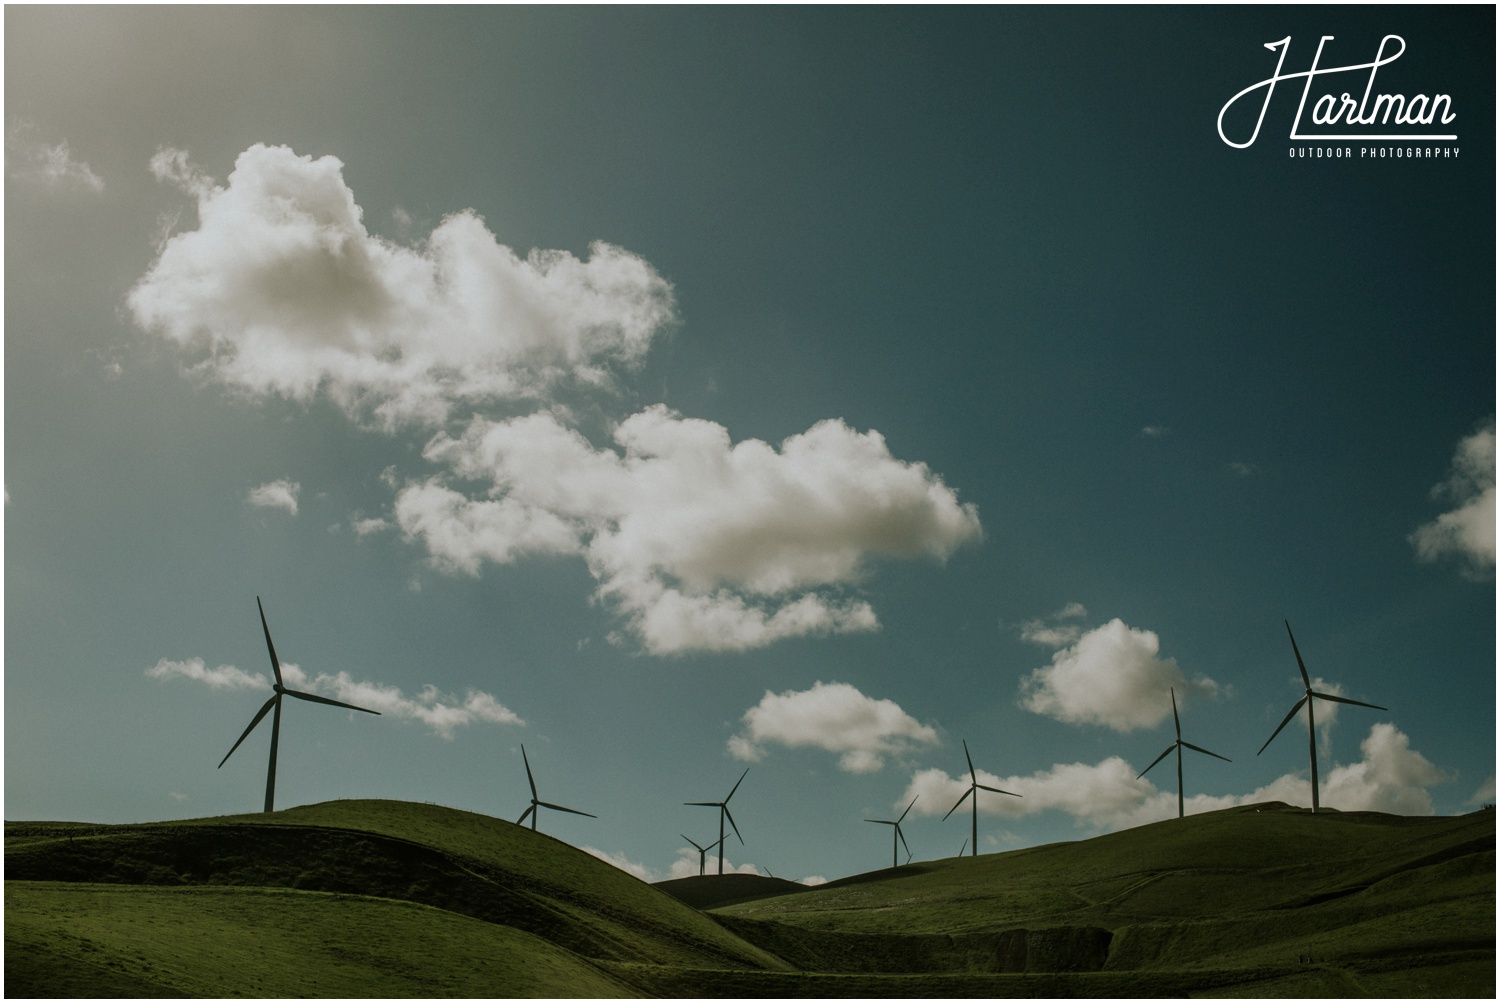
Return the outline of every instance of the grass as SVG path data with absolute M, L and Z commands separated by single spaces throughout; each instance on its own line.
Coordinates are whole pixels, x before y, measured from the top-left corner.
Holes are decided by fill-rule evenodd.
M 767 878 L 705 876 L 651 886 L 557 840 L 501 820 L 431 805 L 381 801 L 339 801 L 262 814 L 125 826 L 7 822 L 5 991 L 11 996 L 988 996 L 1494 996 L 1494 812 L 1445 819 L 1307 812 L 1266 805 L 1188 817 L 1084 841 L 871 872 L 810 889 Z

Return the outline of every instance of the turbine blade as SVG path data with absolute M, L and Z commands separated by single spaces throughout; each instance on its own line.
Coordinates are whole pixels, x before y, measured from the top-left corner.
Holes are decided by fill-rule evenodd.
M 970 795 L 974 793 L 974 788 L 972 785 L 961 797 L 943 818 L 946 820 Z
M 524 748 L 524 744 L 521 744 L 521 749 L 523 753 L 523 762 L 525 766 L 532 795 L 533 804 L 535 804 L 537 799 L 537 790 L 527 756 Z
M 536 804 L 534 803 L 528 807 L 521 817 L 517 821 L 517 825 L 523 825 L 528 817 L 536 810 Z
M 1175 691 L 1169 687 L 1169 693 L 1171 696 L 1174 721 L 1174 728 L 1176 732 L 1176 736 L 1180 741 L 1180 721 L 1177 707 L 1175 703 Z
M 1257 753 L 1258 756 L 1270 743 L 1276 736 L 1293 718 L 1307 701 L 1309 696 L 1304 695 L 1293 707 L 1281 723 L 1268 739 Z
M 723 837 L 720 838 L 722 839 L 718 840 L 704 848 L 704 852 L 711 851 L 716 847 L 723 841 Z
M 251 732 L 273 707 L 278 699 L 280 694 L 271 696 L 253 718 L 250 723 L 223 759 L 217 768 L 221 767 Z
M 897 824 L 904 819 L 914 805 L 915 801 L 920 796 L 918 795 L 913 797 L 912 801 L 899 817 L 897 821 Z
M 380 712 L 309 693 L 287 689 L 283 689 L 286 694 L 302 699 L 373 714 L 379 716 Z
M 688 837 L 682 834 L 682 838 L 686 840 L 698 850 L 701 852 L 705 852 L 705 848 L 696 843 L 695 841 Z
M 966 740 L 963 740 L 963 745 L 969 770 L 971 774 L 971 782 L 977 783 L 977 778 L 970 754 L 966 744 Z
M 278 686 L 284 683 L 278 658 L 272 642 L 260 598 L 257 595 L 257 604 L 269 653 Z
M 715 802 L 687 802 L 683 805 L 698 806 L 721 807 L 721 803 Z
M 1284 620 L 1293 648 L 1306 691 L 1311 692 L 1311 687 L 1310 680 L 1290 627 L 1288 622 Z
M 1021 795 L 1011 792 L 981 784 L 974 785 L 981 789 L 996 793 L 1007 794 L 1007 795 L 1021 797 Z
M 748 773 L 748 766 L 724 800 L 725 804 L 730 800 L 745 777 Z
M 1219 758 L 1227 762 L 1233 762 L 1228 757 L 1224 757 L 1211 751 L 1184 741 L 1182 745 L 1193 750 Z
M 1339 696 L 1315 691 L 1311 693 L 1312 696 L 1342 703 L 1366 707 L 1374 709 L 1388 710 L 1388 708 Z
M 597 818 L 598 816 L 552 803 L 542 802 L 537 802 L 538 805 L 555 810 Z
M 1139 779 L 1152 768 L 1168 755 L 1177 747 L 1177 742 L 1172 745 L 1168 746 L 1166 750 L 1162 753 L 1147 767 L 1138 774 L 1137 779 Z
M 902 844 L 908 851 L 909 857 L 911 852 L 909 845 L 905 839 L 903 834 L 898 824 L 895 830 L 896 835 L 900 840 Z
M 720 806 L 724 815 L 730 823 L 731 827 L 743 845 L 744 843 L 743 838 L 738 829 L 733 819 L 732 815 L 725 804 Z
M 896 825 L 897 823 L 891 821 L 885 820 L 879 820 L 865 819 L 863 820 L 869 823 L 880 824 L 889 824 Z

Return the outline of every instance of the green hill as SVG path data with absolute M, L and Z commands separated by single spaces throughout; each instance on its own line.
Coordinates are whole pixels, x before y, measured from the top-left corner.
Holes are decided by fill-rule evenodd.
M 429 805 L 382 801 L 339 801 L 271 813 L 140 825 L 11 822 L 6 825 L 5 992 L 11 996 L 804 996 L 1494 995 L 1494 812 L 1450 818 L 1320 813 L 1263 805 L 1174 820 L 1093 839 L 986 856 L 911 864 L 810 888 L 749 874 L 694 878 L 653 887 L 557 840 L 495 818 Z

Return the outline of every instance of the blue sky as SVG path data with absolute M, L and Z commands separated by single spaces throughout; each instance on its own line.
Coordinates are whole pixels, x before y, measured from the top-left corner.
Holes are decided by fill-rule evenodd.
M 293 700 L 283 711 L 277 805 L 364 796 L 429 801 L 513 819 L 529 805 L 522 742 L 544 798 L 600 816 L 543 815 L 542 829 L 654 879 L 696 869 L 698 843 L 718 838 L 711 810 L 742 773 L 728 864 L 825 879 L 884 865 L 887 819 L 918 798 L 903 828 L 917 859 L 958 853 L 969 819 L 942 816 L 968 785 L 964 740 L 984 782 L 1023 795 L 980 800 L 981 853 L 1086 836 L 1175 814 L 1171 763 L 1136 775 L 1171 742 L 1174 689 L 1186 738 L 1234 761 L 1192 755 L 1185 765 L 1189 812 L 1252 800 L 1309 801 L 1304 718 L 1255 755 L 1302 692 L 1285 620 L 1319 689 L 1390 709 L 1318 706 L 1322 804 L 1346 810 L 1458 813 L 1493 800 L 1495 749 L 1494 436 L 1495 388 L 1494 11 L 1239 9 L 1235 11 L 6 9 L 6 818 L 135 821 L 253 811 L 263 800 L 268 725 L 214 769 L 270 691 L 257 595 L 293 687 L 383 711 L 379 718 Z M 1449 95 L 1451 141 L 1290 141 L 1302 80 L 1277 85 L 1254 144 L 1232 147 L 1216 128 L 1226 102 L 1276 70 L 1269 44 L 1290 36 L 1284 72 L 1307 69 L 1324 34 L 1323 67 L 1372 62 L 1391 33 L 1407 48 L 1379 72 L 1371 94 Z M 1225 113 L 1227 138 L 1244 142 L 1264 92 Z M 1322 77 L 1311 94 L 1364 93 L 1369 73 Z

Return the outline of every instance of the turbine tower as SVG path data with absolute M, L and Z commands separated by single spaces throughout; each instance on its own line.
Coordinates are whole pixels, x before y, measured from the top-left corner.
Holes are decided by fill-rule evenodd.
M 898 838 L 901 845 L 906 846 L 908 851 L 908 861 L 910 860 L 911 852 L 902 832 L 900 825 L 913 806 L 917 797 L 914 796 L 913 800 L 897 819 L 893 821 L 887 820 L 877 820 L 865 819 L 866 822 L 877 824 L 888 824 L 893 826 L 893 868 L 899 866 L 899 860 L 897 846 Z
M 724 843 L 725 837 L 724 822 L 727 818 L 734 832 L 743 845 L 743 839 L 735 824 L 727 805 L 740 784 L 748 773 L 748 766 L 729 793 L 721 802 L 688 802 L 684 805 L 716 807 L 720 809 L 720 836 L 717 842 L 719 849 L 719 856 L 718 873 L 722 876 L 724 865 Z
M 1308 711 L 1309 748 L 1312 802 L 1312 812 L 1317 813 L 1319 804 L 1314 711 L 1313 704 L 1314 698 L 1382 710 L 1387 708 L 1332 694 L 1314 691 L 1288 622 L 1285 621 L 1305 690 L 1304 696 L 1295 704 L 1270 737 L 1257 753 L 1258 756 L 1306 703 Z
M 977 813 L 978 791 L 983 790 L 1020 797 L 1021 795 L 984 785 L 978 783 L 974 767 L 964 739 L 963 745 L 971 778 L 971 785 L 944 817 L 944 821 L 949 816 L 968 798 L 973 794 L 971 838 L 973 845 L 972 856 L 977 856 Z
M 690 838 L 682 834 L 682 838 L 686 840 L 696 848 L 700 854 L 700 876 L 706 875 L 706 854 L 716 846 L 719 842 L 712 843 L 707 846 L 702 846 L 698 844 Z M 723 837 L 721 835 L 721 842 Z
M 278 658 L 269 631 L 261 602 L 257 596 L 257 603 L 275 678 L 273 686 L 274 693 L 260 709 L 220 763 L 219 769 L 267 714 L 274 710 L 270 747 L 264 808 L 264 812 L 273 812 L 274 794 L 282 698 L 286 696 L 373 714 L 378 716 L 380 712 L 285 687 Z
M 538 800 L 536 785 L 523 744 L 521 748 L 531 791 L 531 803 L 529 807 L 517 821 L 518 825 L 524 824 L 527 817 L 531 816 L 531 827 L 535 832 L 537 828 L 538 807 L 542 807 L 585 816 L 597 818 L 598 817 L 589 813 Z
M 1184 804 L 1182 762 L 1181 751 L 1183 747 L 1219 758 L 1227 762 L 1232 762 L 1232 760 L 1183 740 L 1180 731 L 1180 721 L 1175 701 L 1175 691 L 1169 687 L 1172 703 L 1176 740 L 1145 769 L 1136 778 L 1140 778 L 1175 749 L 1177 753 L 1177 779 L 1179 818 L 1184 817 Z

